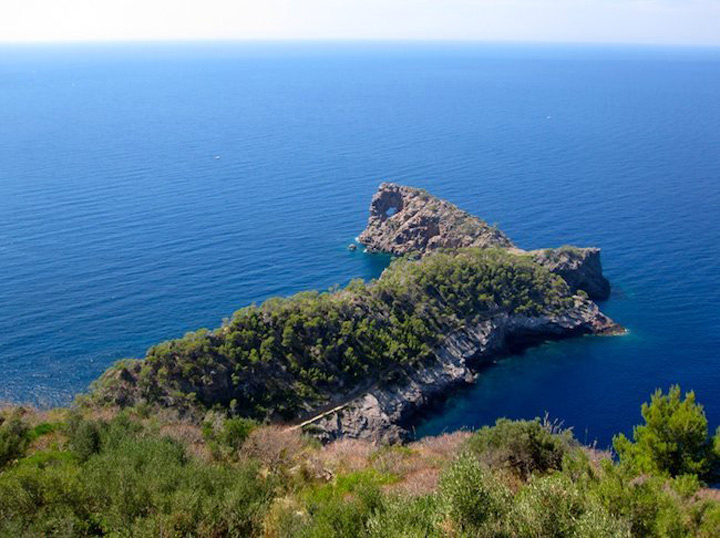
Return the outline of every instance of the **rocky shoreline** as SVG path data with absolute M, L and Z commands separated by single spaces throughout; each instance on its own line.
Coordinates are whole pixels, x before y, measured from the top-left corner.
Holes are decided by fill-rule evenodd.
M 394 372 L 391 379 L 383 382 L 330 413 L 320 415 L 317 420 L 308 420 L 303 425 L 304 430 L 325 442 L 348 437 L 390 444 L 410 440 L 412 426 L 426 411 L 445 399 L 453 392 L 475 382 L 478 369 L 497 358 L 530 346 L 539 341 L 566 338 L 583 335 L 609 335 L 624 334 L 624 329 L 600 312 L 597 306 L 590 300 L 577 297 L 575 306 L 563 315 L 534 317 L 501 315 L 472 326 L 468 326 L 449 335 L 434 353 L 434 359 L 418 368 L 405 368 Z

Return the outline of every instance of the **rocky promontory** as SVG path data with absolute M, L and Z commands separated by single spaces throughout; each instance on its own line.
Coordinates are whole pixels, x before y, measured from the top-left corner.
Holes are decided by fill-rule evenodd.
M 243 308 L 216 330 L 200 330 L 150 348 L 144 360 L 123 360 L 107 371 L 94 386 L 88 402 L 122 407 L 147 405 L 171 408 L 192 415 L 207 409 L 225 409 L 231 415 L 284 424 L 312 434 L 325 441 L 346 437 L 393 443 L 407 438 L 410 427 L 423 411 L 459 387 L 473 382 L 480 365 L 543 340 L 622 333 L 622 328 L 605 316 L 588 296 L 605 295 L 598 250 L 569 247 L 527 252 L 519 249 L 499 230 L 424 191 L 385 183 L 373 199 L 368 227 L 359 239 L 370 249 L 409 255 L 393 261 L 377 281 L 352 281 L 346 288 L 324 292 L 306 292 Z
M 382 183 L 372 199 L 367 227 L 359 237 L 359 241 L 371 252 L 384 252 L 400 256 L 410 254 L 424 255 L 434 250 L 446 248 L 476 247 L 483 248 L 505 248 L 517 253 L 524 253 L 502 231 L 480 219 L 460 209 L 451 203 L 431 195 L 426 190 L 389 183 Z M 583 290 L 593 299 L 599 300 L 608 299 L 611 285 L 603 275 L 599 248 L 565 247 L 529 251 L 536 261 L 566 280 L 574 291 Z

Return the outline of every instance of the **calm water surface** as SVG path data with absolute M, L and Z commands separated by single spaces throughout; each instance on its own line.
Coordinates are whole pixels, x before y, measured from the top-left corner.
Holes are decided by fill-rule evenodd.
M 213 327 L 239 307 L 270 297 L 379 275 L 386 260 L 345 249 L 364 226 L 370 198 L 381 179 L 423 187 L 500 226 L 523 248 L 569 244 L 602 246 L 604 266 L 615 290 L 602 309 L 632 330 L 624 338 L 588 338 L 544 345 L 485 370 L 475 387 L 452 398 L 443 409 L 418 426 L 421 435 L 492 423 L 497 416 L 530 417 L 547 413 L 575 429 L 579 438 L 607 444 L 613 432 L 626 431 L 639 420 L 639 405 L 654 388 L 676 382 L 696 390 L 714 426 L 720 422 L 720 50 L 587 48 L 472 45 L 286 45 L 33 46 L 0 48 L 0 399 L 48 405 L 67 403 L 117 358 L 141 355 L 149 345 L 199 327 Z

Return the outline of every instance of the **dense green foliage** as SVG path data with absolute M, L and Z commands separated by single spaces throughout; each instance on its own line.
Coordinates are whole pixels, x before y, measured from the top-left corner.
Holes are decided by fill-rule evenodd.
M 122 414 L 111 421 L 86 420 L 76 416 L 69 417 L 65 443 L 58 442 L 22 460 L 0 475 L 0 536 L 92 536 L 105 535 L 128 536 L 247 536 L 258 531 L 260 517 L 270 499 L 271 483 L 258 477 L 256 466 L 248 463 L 234 466 L 205 463 L 190 456 L 182 444 Z
M 563 459 L 573 441 L 568 431 L 563 431 L 553 434 L 549 425 L 541 423 L 539 419 L 532 421 L 512 421 L 505 419 L 499 419 L 494 427 L 484 427 L 478 431 L 468 443 L 469 449 L 488 465 L 495 468 L 505 468 L 510 469 L 525 480 L 533 473 L 560 469 Z
M 263 418 L 270 416 L 295 417 L 298 412 L 326 401 L 331 392 L 348 391 L 380 379 L 392 369 L 426 360 L 444 335 L 470 321 L 483 319 L 502 312 L 533 315 L 560 310 L 572 304 L 571 294 L 565 282 L 525 256 L 514 255 L 502 250 L 468 250 L 432 254 L 421 261 L 397 260 L 379 280 L 367 284 L 356 280 L 343 290 L 323 293 L 307 292 L 283 299 L 277 298 L 238 311 L 223 327 L 215 331 L 201 330 L 151 348 L 144 362 L 122 362 L 95 387 L 96 399 L 126 405 L 143 401 L 173 405 L 196 400 L 208 407 L 218 404 L 246 417 Z
M 0 410 L 0 437 L 5 454 L 12 454 L 0 471 L 0 537 L 60 536 L 207 537 L 239 536 L 296 537 L 578 537 L 715 537 L 720 535 L 720 492 L 704 489 L 696 473 L 672 477 L 657 465 L 651 470 L 638 468 L 635 460 L 624 455 L 618 464 L 602 453 L 581 446 L 569 433 L 542 421 L 500 421 L 476 432 L 428 439 L 402 447 L 375 447 L 359 441 L 321 446 L 295 432 L 276 427 L 260 426 L 244 419 L 223 419 L 219 413 L 209 412 L 202 426 L 160 418 L 141 407 L 116 414 L 56 410 L 53 417 L 15 410 Z M 675 414 L 683 410 L 685 423 L 693 432 L 699 409 L 692 398 L 681 399 L 675 387 L 666 395 L 658 392 L 642 410 L 650 427 L 669 426 L 664 442 L 674 442 L 670 432 L 686 435 Z M 644 432 L 636 443 L 645 447 Z M 661 411 L 667 422 L 656 422 Z
M 468 454 L 461 454 L 441 478 L 439 496 L 446 515 L 457 524 L 460 529 L 467 532 L 478 531 L 490 531 L 500 523 L 506 517 L 511 505 L 511 494 L 508 488 L 485 469 L 476 458 Z
M 0 416 L 0 470 L 5 465 L 22 456 L 30 439 L 29 432 L 29 428 L 25 425 L 21 419 L 20 413 L 14 412 L 6 416 Z
M 646 424 L 634 427 L 632 443 L 622 433 L 614 438 L 614 446 L 622 461 L 633 467 L 639 472 L 677 476 L 687 474 L 694 474 L 704 478 L 711 474 L 716 474 L 715 470 L 720 454 L 714 449 L 713 440 L 709 438 L 708 425 L 702 406 L 696 403 L 694 392 L 690 391 L 682 398 L 680 386 L 675 385 L 665 394 L 659 389 L 652 396 L 650 403 L 643 403 L 642 414 Z M 720 428 L 715 437 L 715 446 L 720 445 Z
M 214 455 L 232 458 L 242 446 L 251 432 L 259 425 L 254 420 L 237 417 L 223 420 L 221 416 L 215 416 L 203 423 L 202 432 L 205 440 L 208 446 Z

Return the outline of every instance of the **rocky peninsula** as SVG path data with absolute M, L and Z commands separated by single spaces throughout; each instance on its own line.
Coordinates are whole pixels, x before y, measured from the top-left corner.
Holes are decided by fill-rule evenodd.
M 602 273 L 598 249 L 563 248 L 527 252 L 517 248 L 503 232 L 422 190 L 384 182 L 372 201 L 368 226 L 359 239 L 369 250 L 389 252 L 403 257 L 394 261 L 376 282 L 355 281 L 340 291 L 301 293 L 291 297 L 267 300 L 263 305 L 241 309 L 218 330 L 202 330 L 150 348 L 144 360 L 124 360 L 108 370 L 94 386 L 90 402 L 123 407 L 143 404 L 166 407 L 188 414 L 210 408 L 224 408 L 231 414 L 284 424 L 311 433 L 325 442 L 344 437 L 392 443 L 408 439 L 410 427 L 421 412 L 459 387 L 472 383 L 481 364 L 544 340 L 584 335 L 620 333 L 623 329 L 601 312 L 590 297 L 605 298 L 610 288 Z

